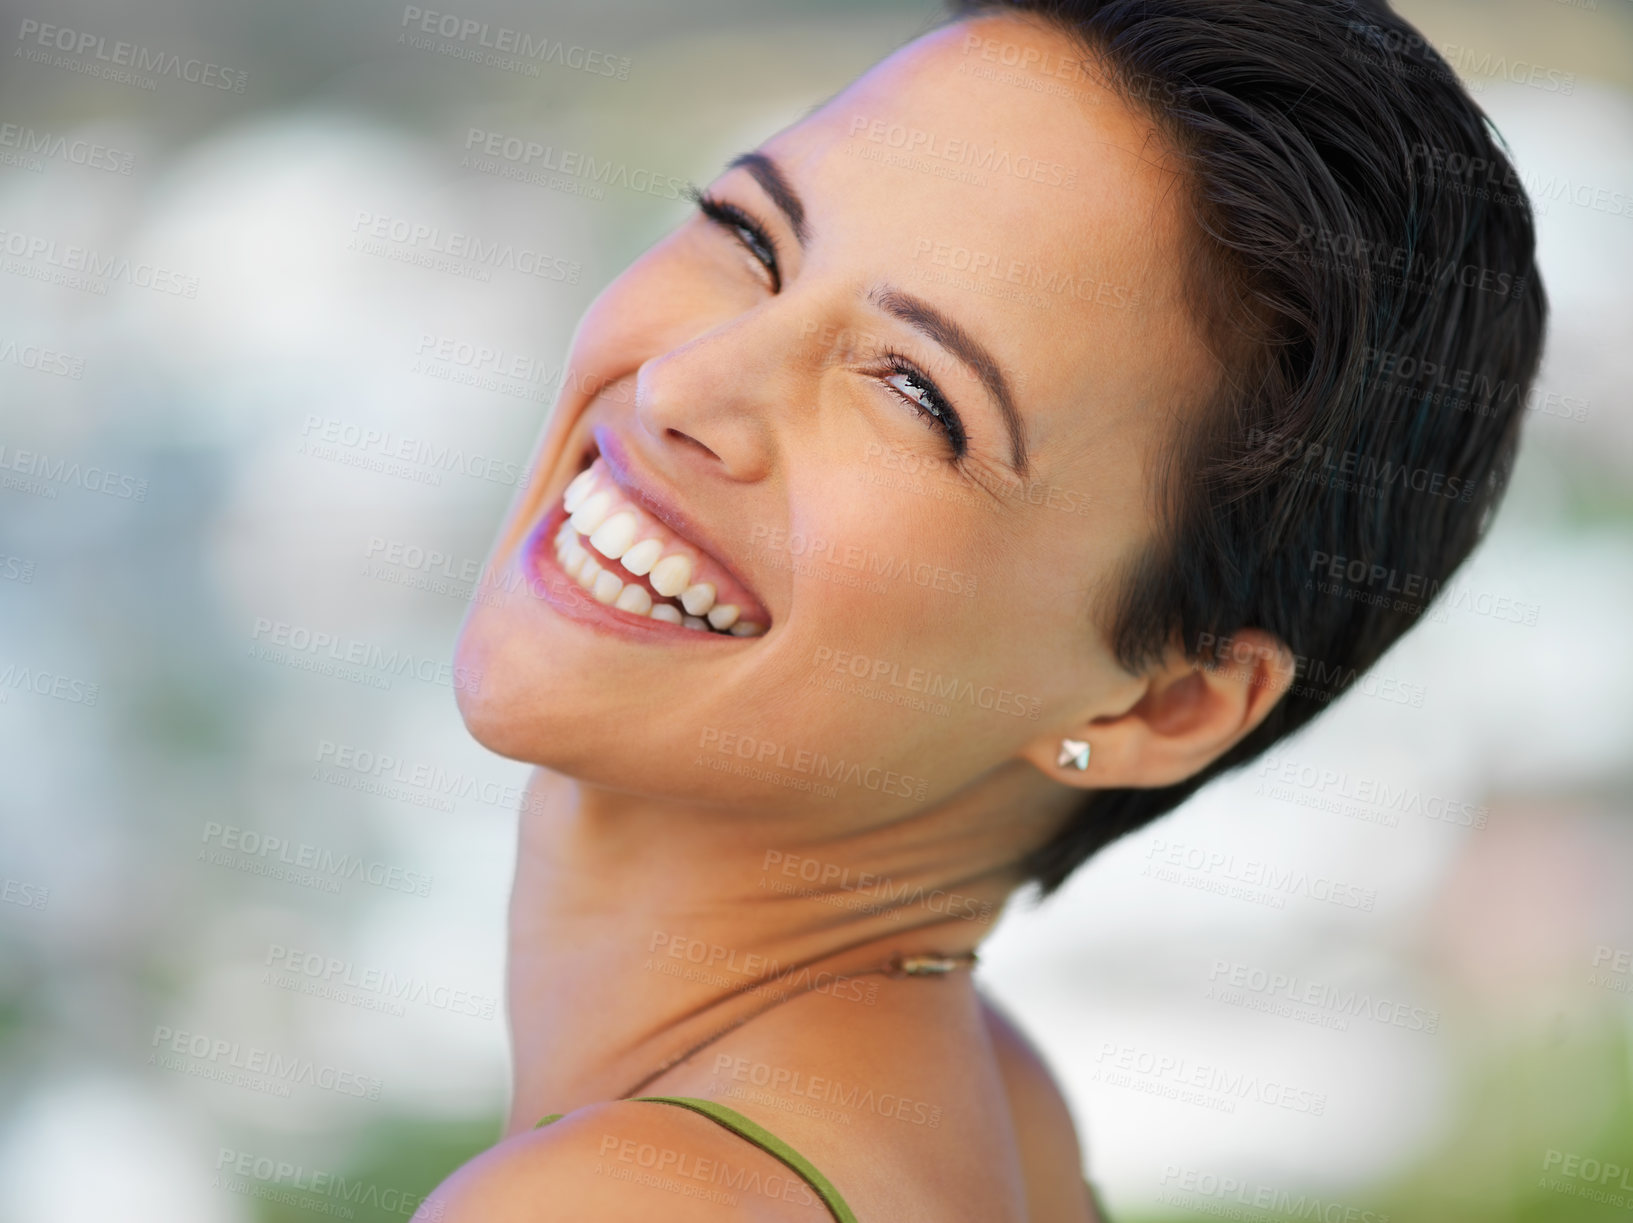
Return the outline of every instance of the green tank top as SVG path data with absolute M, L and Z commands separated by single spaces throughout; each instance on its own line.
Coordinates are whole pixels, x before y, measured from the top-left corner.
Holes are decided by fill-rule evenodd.
M 787 1144 L 747 1117 L 724 1105 L 700 1097 L 634 1097 L 633 1101 L 667 1104 L 684 1108 L 706 1117 L 772 1155 L 805 1181 L 819 1197 L 838 1223 L 858 1223 L 856 1217 L 833 1184 L 807 1160 Z M 566 1114 L 552 1114 L 542 1118 L 535 1128 L 552 1123 Z

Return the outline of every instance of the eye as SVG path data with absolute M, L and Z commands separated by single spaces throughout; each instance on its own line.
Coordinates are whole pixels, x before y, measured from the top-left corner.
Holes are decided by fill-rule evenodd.
M 689 186 L 687 192 L 704 216 L 733 235 L 765 269 L 770 278 L 772 293 L 780 292 L 781 276 L 776 246 L 765 227 L 747 211 Z
M 941 431 L 949 442 L 956 457 L 962 457 L 967 449 L 967 438 L 958 414 L 933 381 L 915 365 L 900 354 L 892 352 L 886 354 L 885 361 L 890 373 L 881 380 L 912 408 L 927 427 Z

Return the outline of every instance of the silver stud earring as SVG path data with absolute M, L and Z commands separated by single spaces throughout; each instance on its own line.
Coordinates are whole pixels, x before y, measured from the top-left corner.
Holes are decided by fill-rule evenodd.
M 1057 763 L 1059 767 L 1073 767 L 1080 771 L 1086 770 L 1091 750 L 1089 742 L 1068 739 L 1062 739 Z

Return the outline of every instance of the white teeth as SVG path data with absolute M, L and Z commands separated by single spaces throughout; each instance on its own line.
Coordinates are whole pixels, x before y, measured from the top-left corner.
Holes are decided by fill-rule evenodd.
M 653 567 L 649 579 L 654 589 L 660 594 L 666 597 L 673 597 L 688 588 L 694 567 L 691 558 L 681 554 L 666 556 Z
M 741 637 L 757 636 L 767 631 L 764 625 L 742 621 L 739 604 L 716 604 L 717 588 L 710 582 L 692 583 L 697 561 L 685 553 L 662 555 L 665 544 L 661 537 L 634 542 L 642 529 L 642 518 L 611 491 L 595 489 L 596 476 L 588 469 L 569 482 L 561 500 L 569 515 L 558 530 L 554 540 L 556 556 L 562 569 L 593 594 L 597 601 L 624 611 L 698 631 L 709 631 Z M 681 607 L 658 601 L 641 584 L 621 582 L 622 573 L 647 576 L 653 590 L 666 599 L 678 598 Z M 604 567 L 602 558 L 622 564 Z
M 629 548 L 621 557 L 621 563 L 628 572 L 635 575 L 643 575 L 648 573 L 657 561 L 662 551 L 662 542 L 656 539 L 648 539 Z
M 563 495 L 563 504 L 569 515 L 577 510 L 594 486 L 595 479 L 591 469 L 586 469 L 573 479 L 566 488 Z
M 653 610 L 652 599 L 646 590 L 637 584 L 626 585 L 613 603 L 618 609 L 638 614 L 647 614 Z
M 577 543 L 576 537 L 563 546 L 561 556 L 562 566 L 571 576 L 578 577 L 588 555 L 585 549 Z
M 599 491 L 590 495 L 571 516 L 573 528 L 582 534 L 589 535 L 598 527 L 607 516 L 613 501 L 612 495 L 604 491 Z
M 608 558 L 616 560 L 629 550 L 638 528 L 638 522 L 633 512 L 622 511 L 605 520 L 594 531 L 589 540 L 591 546 Z
M 715 596 L 715 586 L 711 583 L 700 583 L 686 588 L 680 596 L 680 602 L 687 612 L 695 616 L 702 616 L 714 606 Z

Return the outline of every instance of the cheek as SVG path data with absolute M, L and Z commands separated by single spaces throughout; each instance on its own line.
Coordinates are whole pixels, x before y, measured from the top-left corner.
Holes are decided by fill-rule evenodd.
M 1001 551 L 984 541 L 981 528 L 930 504 L 925 496 L 869 489 L 841 466 L 830 470 L 819 488 L 794 497 L 795 512 L 786 531 L 767 532 L 758 540 L 753 563 L 762 570 L 781 569 L 790 580 L 793 612 L 783 629 L 790 666 L 782 682 L 800 697 L 807 733 L 871 755 L 917 775 L 981 771 L 1034 734 L 1045 695 L 1034 673 L 1040 669 L 1028 637 L 1011 631 L 1012 594 L 1006 571 L 992 562 Z
M 1100 694 L 1113 694 L 1129 682 L 1106 643 L 1093 593 L 1114 586 L 1133 539 L 1120 542 L 1113 526 L 1048 503 L 968 504 L 957 496 L 982 497 L 956 478 L 863 485 L 853 472 L 834 470 L 821 498 L 802 503 L 804 531 L 790 531 L 782 562 L 796 567 L 795 606 L 810 613 L 796 618 L 805 637 L 803 682 L 845 710 L 860 737 L 895 750 L 988 754 L 956 762 L 974 772 L 1025 741 L 1044 723 L 1072 718 Z

